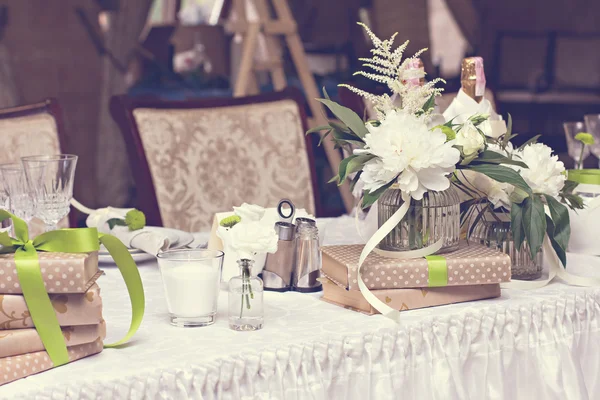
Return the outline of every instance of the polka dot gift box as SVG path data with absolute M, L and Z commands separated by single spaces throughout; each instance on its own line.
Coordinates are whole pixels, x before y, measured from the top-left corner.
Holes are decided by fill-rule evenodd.
M 98 252 L 84 253 L 75 253 L 43 252 L 37 252 L 40 268 L 46 289 L 49 294 L 58 293 L 85 293 L 94 283 L 101 273 L 98 269 Z M 0 294 L 21 294 L 22 292 L 18 280 L 15 262 L 14 253 L 0 254 Z
M 441 254 L 444 284 L 430 285 L 431 261 L 425 258 L 405 259 L 396 259 L 384 257 L 372 252 L 366 259 L 361 269 L 361 275 L 366 286 L 372 290 L 406 288 L 421 288 L 433 286 L 458 286 L 496 284 L 510 281 L 511 273 L 511 263 L 510 256 L 495 250 L 479 244 L 462 242 L 458 250 L 454 252 Z M 322 270 L 324 274 L 348 290 L 359 290 L 357 278 L 359 257 L 364 245 L 346 245 L 344 246 L 326 246 L 322 248 L 323 258 Z M 437 261 L 436 282 L 440 275 L 439 261 Z

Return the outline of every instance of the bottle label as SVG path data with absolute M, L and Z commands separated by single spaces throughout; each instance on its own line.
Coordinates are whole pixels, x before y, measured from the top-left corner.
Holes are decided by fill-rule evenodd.
M 486 79 L 485 75 L 483 62 L 483 58 L 479 57 L 474 57 L 475 61 L 476 82 L 475 89 L 475 96 L 484 96 L 486 84 Z

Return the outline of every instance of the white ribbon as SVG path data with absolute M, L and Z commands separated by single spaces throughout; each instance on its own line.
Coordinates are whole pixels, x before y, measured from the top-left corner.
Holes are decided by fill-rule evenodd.
M 377 298 L 367 287 L 362 278 L 361 272 L 361 268 L 368 255 L 373 251 L 382 256 L 399 259 L 405 259 L 423 257 L 430 255 L 438 251 L 443 245 L 443 239 L 438 240 L 437 242 L 429 246 L 416 250 L 397 252 L 384 251 L 375 248 L 400 222 L 404 217 L 410 208 L 411 200 L 410 195 L 403 193 L 402 195 L 403 203 L 400 207 L 374 234 L 367 242 L 361 253 L 359 260 L 357 274 L 357 279 L 359 288 L 362 294 L 369 303 L 384 316 L 398 323 L 400 320 L 400 311 L 389 306 Z

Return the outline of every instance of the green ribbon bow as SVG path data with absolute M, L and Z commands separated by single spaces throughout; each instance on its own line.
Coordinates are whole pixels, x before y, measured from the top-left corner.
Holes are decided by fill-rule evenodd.
M 23 220 L 4 210 L 0 210 L 0 221 L 7 219 L 12 219 L 16 238 L 12 238 L 5 232 L 0 233 L 0 253 L 15 253 L 15 263 L 20 286 L 35 327 L 54 366 L 59 366 L 69 362 L 66 344 L 54 310 L 45 287 L 40 269 L 37 251 L 73 253 L 87 253 L 99 250 L 99 243 L 103 244 L 112 256 L 124 279 L 130 298 L 132 309 L 132 317 L 129 331 L 121 340 L 103 347 L 108 348 L 116 347 L 128 341 L 135 333 L 139 327 L 143 318 L 145 307 L 145 300 L 142 282 L 136 265 L 128 250 L 119 239 L 111 235 L 99 234 L 96 228 L 63 229 L 44 233 L 30 241 L 27 224 Z

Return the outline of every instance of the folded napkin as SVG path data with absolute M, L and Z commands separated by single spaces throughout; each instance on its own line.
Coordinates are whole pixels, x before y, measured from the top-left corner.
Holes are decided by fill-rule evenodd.
M 8 357 L 42 351 L 44 351 L 44 346 L 38 333 L 34 327 L 27 329 L 20 329 L 8 330 L 0 332 L 0 358 Z M 99 324 L 93 325 L 71 326 L 61 327 L 61 328 L 67 347 L 93 342 L 98 339 L 104 339 L 106 332 L 105 322 L 101 321 Z
M 91 211 L 86 221 L 87 227 L 96 227 L 99 232 L 112 234 L 122 241 L 128 248 L 138 249 L 150 254 L 155 255 L 162 251 L 168 250 L 170 245 L 169 239 L 166 235 L 144 228 L 137 230 L 131 232 L 127 226 L 115 226 L 111 231 L 107 221 L 113 218 L 117 218 L 124 219 L 128 211 L 133 210 L 129 208 L 118 208 L 108 207 Z
M 454 122 L 459 124 L 466 122 L 472 116 L 478 114 L 485 114 L 489 115 L 489 119 L 478 126 L 487 136 L 497 138 L 506 132 L 506 125 L 501 116 L 496 113 L 490 101 L 484 98 L 479 103 L 469 96 L 461 89 L 443 114 L 446 122 L 454 118 Z

